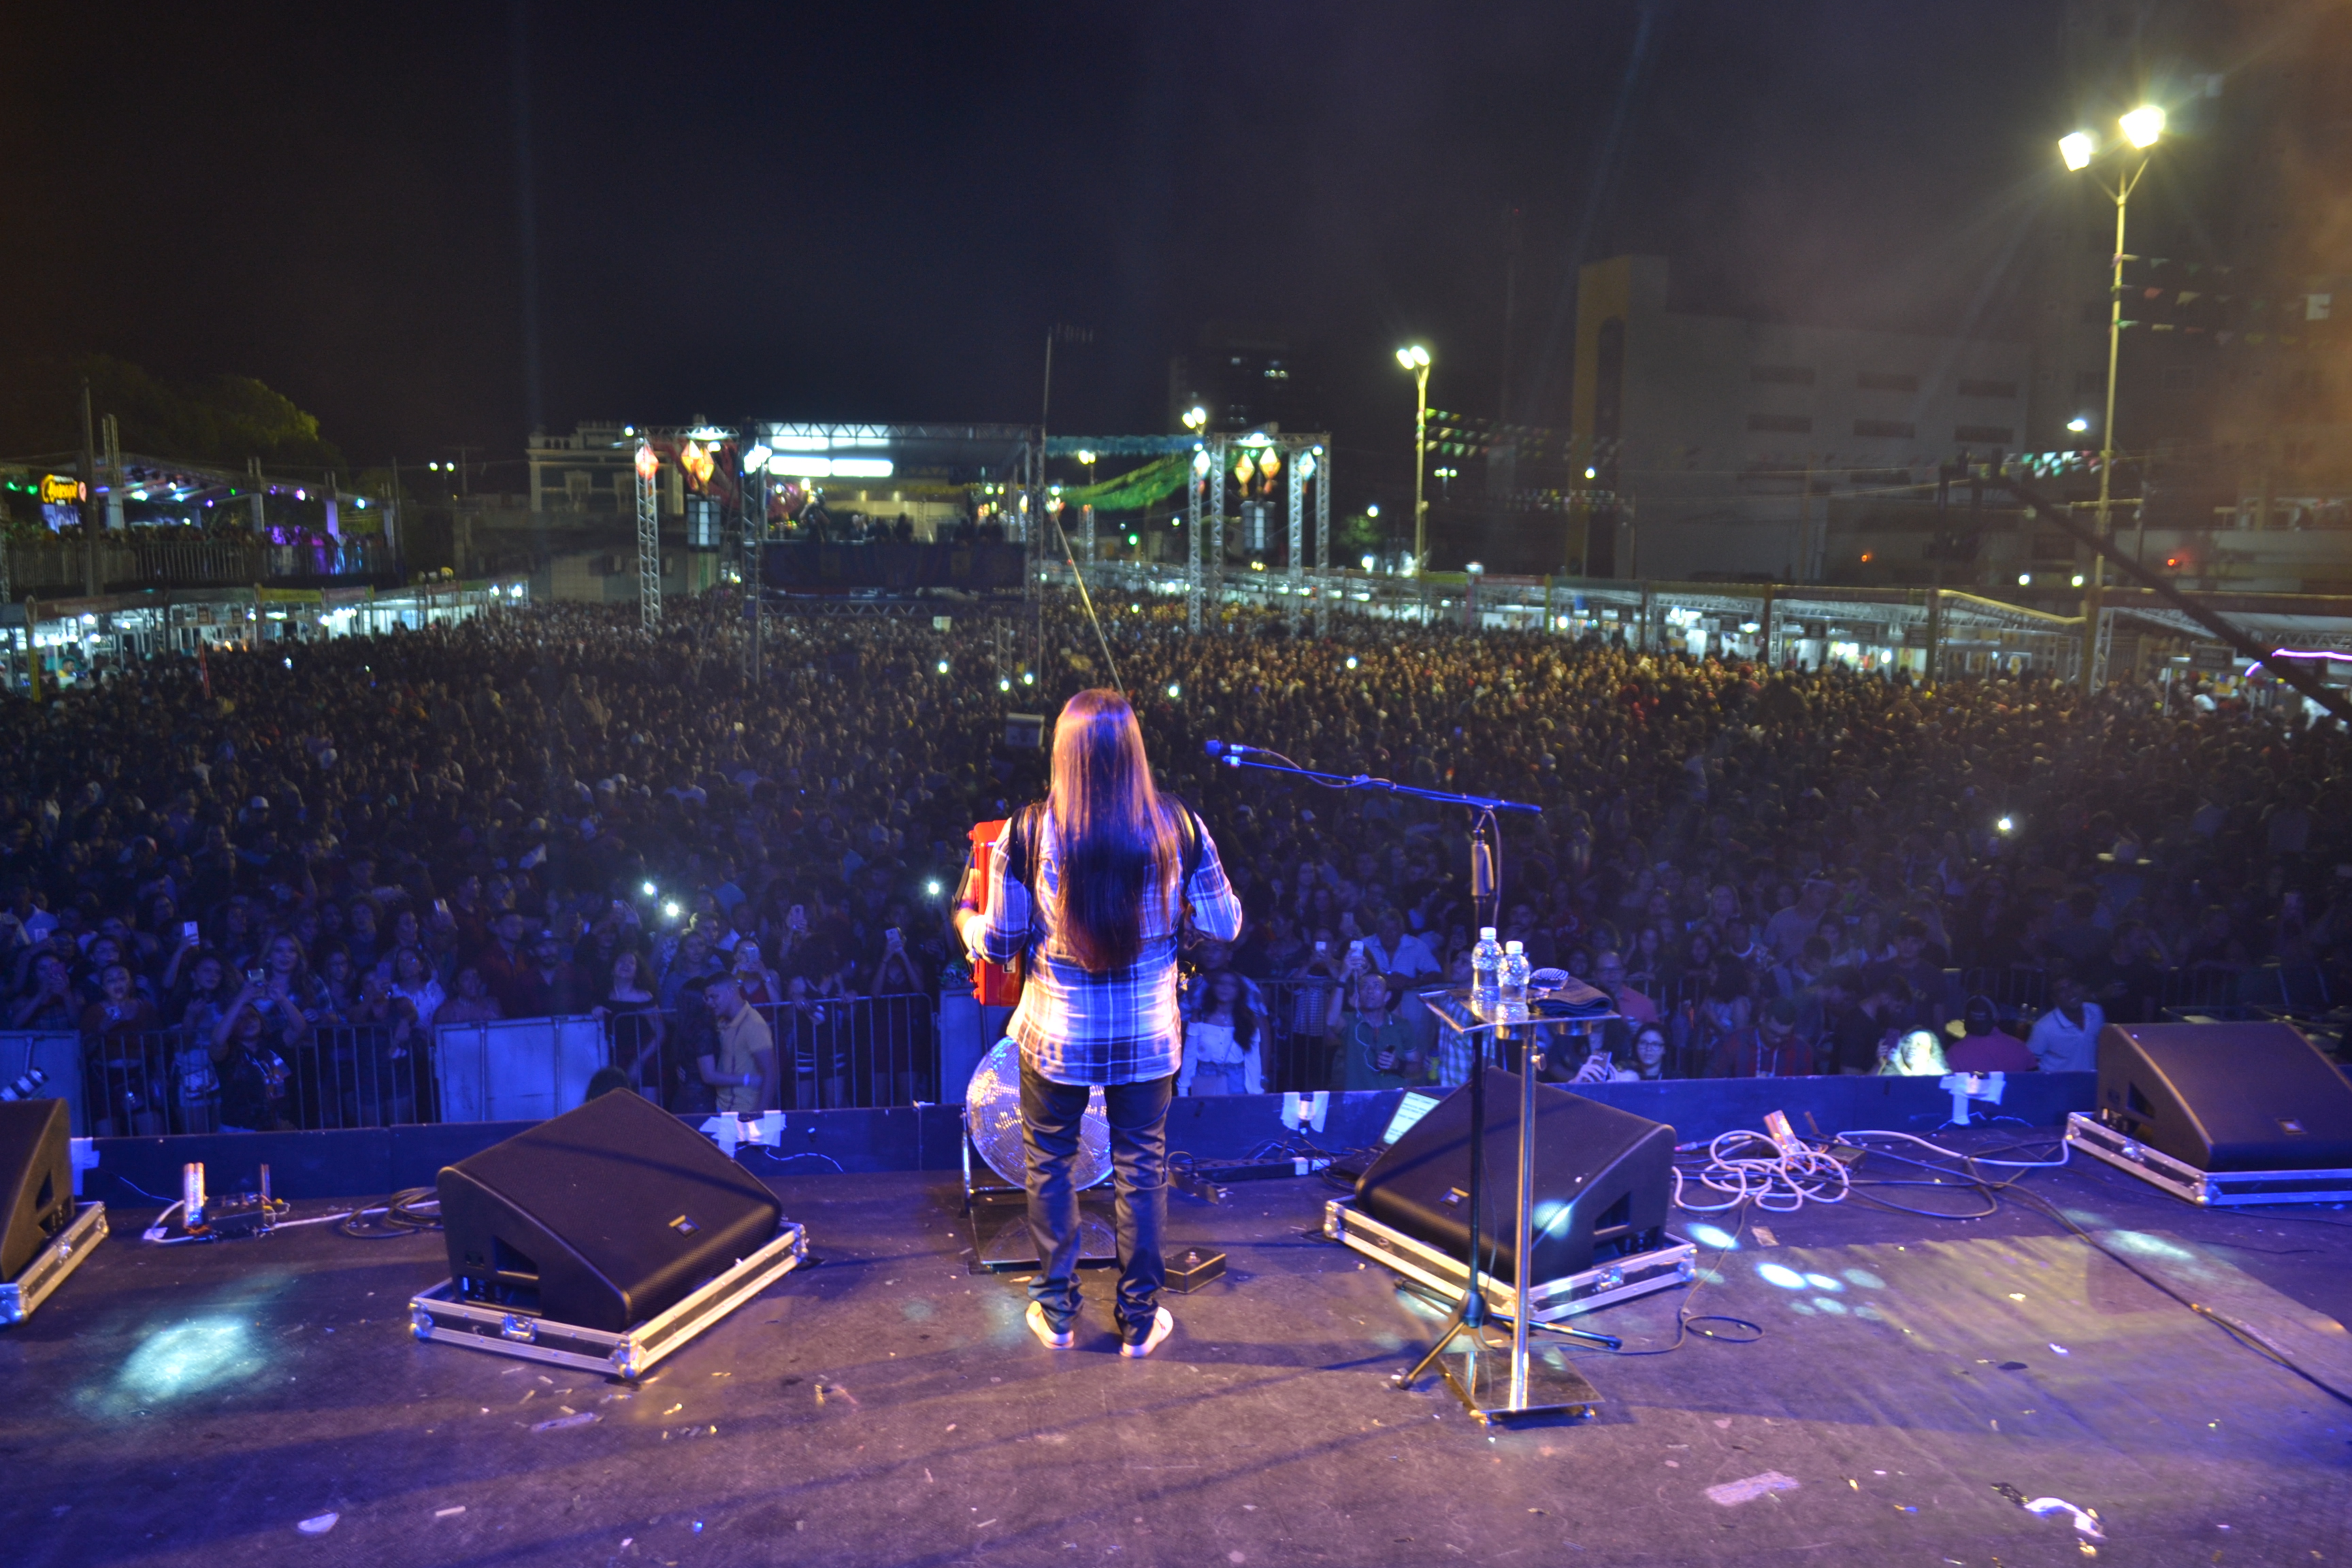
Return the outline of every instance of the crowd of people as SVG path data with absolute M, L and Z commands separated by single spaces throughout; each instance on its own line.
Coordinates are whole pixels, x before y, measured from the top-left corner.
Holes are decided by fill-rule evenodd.
M 91 1110 L 126 1131 L 331 1123 L 355 1093 L 394 1119 L 432 1114 L 425 1062 L 443 1025 L 547 1016 L 605 1019 L 616 1069 L 676 1110 L 958 1095 L 937 1079 L 927 1006 L 965 962 L 944 921 L 971 828 L 1040 792 L 1045 752 L 1007 734 L 1008 708 L 1051 714 L 1068 692 L 1118 678 L 1135 697 L 1154 763 L 1215 835 L 1248 918 L 1238 943 L 1207 950 L 1188 992 L 1188 1090 L 1458 1082 L 1467 1065 L 1412 990 L 1467 976 L 1475 930 L 1465 814 L 1375 791 L 1330 792 L 1209 763 L 1210 736 L 1276 748 L 1307 768 L 1508 796 L 1543 807 L 1504 818 L 1501 939 L 1613 994 L 1624 1021 L 1557 1071 L 1587 1077 L 1910 1070 L 1920 1030 L 1952 1065 L 2084 1067 L 2101 1019 L 2150 1018 L 2171 1004 L 2343 995 L 2352 972 L 2347 735 L 2292 710 L 2167 706 L 2146 686 L 2090 696 L 2043 679 L 1959 679 L 1927 688 L 1843 668 L 1776 671 L 1556 637 L 1339 619 L 1323 637 L 1255 619 L 1193 636 L 1165 612 L 1106 605 L 1102 638 L 1067 606 L 1027 623 L 772 616 L 757 679 L 746 676 L 741 603 L 727 592 L 672 604 L 661 636 L 638 632 L 635 606 L 516 605 L 449 627 L 145 662 L 45 701 L 0 698 L 14 744 L 0 759 L 0 1029 L 82 1031 L 90 1055 L 151 1084 Z M 858 1082 L 811 1021 L 863 996 L 908 999 L 889 1068 Z M 404 1063 L 396 1089 L 339 1072 L 362 1036 L 369 1058 Z

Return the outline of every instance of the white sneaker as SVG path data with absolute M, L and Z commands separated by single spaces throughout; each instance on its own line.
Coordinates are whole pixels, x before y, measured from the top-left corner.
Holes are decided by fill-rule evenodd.
M 1045 1346 L 1052 1349 L 1067 1349 L 1074 1343 L 1074 1334 L 1069 1329 L 1055 1331 L 1041 1304 L 1033 1301 L 1026 1310 L 1025 1321 L 1030 1331 Z
M 1164 1307 L 1156 1309 L 1154 1320 L 1148 1335 L 1139 1343 L 1122 1341 L 1119 1352 L 1124 1358 L 1138 1359 L 1146 1358 L 1171 1334 L 1174 1325 L 1172 1314 Z

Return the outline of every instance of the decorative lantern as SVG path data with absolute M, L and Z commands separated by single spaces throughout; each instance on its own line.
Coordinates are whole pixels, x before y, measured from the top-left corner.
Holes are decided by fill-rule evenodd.
M 635 460 L 635 469 L 641 482 L 651 483 L 658 470 L 659 461 L 655 450 L 649 443 L 641 442 L 637 448 Z

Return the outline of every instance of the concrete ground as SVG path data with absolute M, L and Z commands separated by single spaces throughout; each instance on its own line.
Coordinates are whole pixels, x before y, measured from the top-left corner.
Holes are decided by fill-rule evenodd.
M 1108 1276 L 1094 1274 L 1077 1346 L 1049 1352 L 1024 1331 L 1020 1285 L 971 1270 L 957 1185 L 934 1173 L 774 1177 L 823 1263 L 787 1278 L 632 1387 L 410 1337 L 404 1302 L 446 1274 L 438 1235 L 363 1243 L 315 1225 L 250 1243 L 160 1248 L 137 1240 L 143 1215 L 116 1210 L 114 1236 L 28 1323 L 0 1334 L 0 1523 L 13 1564 L 359 1564 L 1110 1563 L 1120 1564 L 1642 1563 L 2274 1564 L 2346 1561 L 2352 1410 L 2278 1358 L 2351 1393 L 2352 1214 L 2326 1209 L 2256 1215 L 2196 1211 L 2104 1169 L 2074 1166 L 2024 1182 L 2128 1259 L 2260 1337 L 2254 1350 L 2020 1201 L 1980 1221 L 1934 1220 L 1847 1205 L 1750 1217 L 1735 1250 L 1703 1249 L 1708 1282 L 1600 1313 L 1630 1350 L 1668 1343 L 1677 1307 L 1750 1320 L 1764 1336 L 1746 1345 L 1696 1338 L 1658 1357 L 1574 1356 L 1605 1401 L 1590 1422 L 1496 1435 L 1474 1426 L 1439 1385 L 1390 1386 L 1433 1321 L 1381 1270 L 1318 1235 L 1328 1189 L 1314 1178 L 1245 1184 L 1223 1205 L 1171 1200 L 1172 1240 L 1226 1250 L 1227 1278 L 1171 1302 L 1180 1328 L 1153 1360 L 1121 1360 L 1108 1328 Z M 2017 1505 L 2046 1496 L 2096 1512 L 2101 1538 Z M 1961 1211 L 1977 1205 L 1960 1192 L 1881 1188 L 1878 1196 Z

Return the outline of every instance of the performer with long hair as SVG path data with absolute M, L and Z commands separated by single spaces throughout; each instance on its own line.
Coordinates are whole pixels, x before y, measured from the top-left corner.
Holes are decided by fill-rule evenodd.
M 955 925 L 974 958 L 1024 965 L 1024 991 L 1007 1030 L 1020 1052 L 1029 1220 L 1042 1263 L 1032 1283 L 1028 1327 L 1049 1348 L 1068 1348 L 1082 1297 L 1076 1277 L 1080 1222 L 1073 1171 L 1090 1088 L 1103 1088 L 1111 1138 L 1120 1278 L 1113 1316 L 1123 1356 L 1146 1357 L 1172 1331 L 1172 1317 L 1158 1301 L 1165 1273 L 1161 1242 L 1166 1204 L 1165 1120 L 1182 1047 L 1176 946 L 1184 927 L 1228 942 L 1239 933 L 1243 913 L 1205 828 L 1184 805 L 1155 789 L 1139 725 L 1128 701 L 1114 690 L 1087 689 L 1070 699 L 1056 722 L 1048 798 L 1013 819 L 991 864 L 984 911 L 960 899 Z

